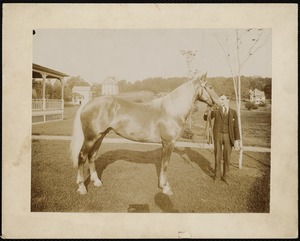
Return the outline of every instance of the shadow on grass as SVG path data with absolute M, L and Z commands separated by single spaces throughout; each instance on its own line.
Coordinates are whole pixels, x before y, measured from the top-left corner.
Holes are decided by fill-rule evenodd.
M 99 157 L 95 160 L 96 170 L 100 179 L 101 179 L 102 174 L 106 167 L 116 161 L 122 160 L 134 163 L 147 164 L 152 164 L 156 166 L 157 177 L 159 177 L 161 165 L 162 148 L 158 148 L 151 151 L 134 151 L 126 149 L 122 149 L 111 151 L 105 152 Z M 178 154 L 187 162 L 191 161 L 197 164 L 203 171 L 207 175 L 212 178 L 214 177 L 214 171 L 212 167 L 210 162 L 203 156 L 197 152 L 188 147 L 182 151 L 177 148 L 175 148 L 173 152 Z M 89 177 L 84 184 L 89 184 Z
M 193 150 L 189 147 L 185 147 L 183 151 L 182 151 L 177 148 L 174 149 L 174 152 L 178 154 L 187 162 L 189 162 L 189 160 L 195 163 L 201 168 L 204 173 L 213 179 L 214 177 L 214 170 L 211 166 L 211 163 L 203 156 L 196 151 Z
M 121 160 L 122 160 L 134 163 L 147 164 L 151 164 L 155 165 L 158 178 L 159 176 L 161 164 L 161 160 L 162 148 L 159 148 L 151 151 L 134 151 L 126 149 L 122 149 L 111 151 L 110 151 L 104 153 L 99 157 L 95 160 L 96 170 L 100 179 L 101 179 L 102 174 L 106 167 L 116 161 Z M 88 184 L 88 180 L 87 183 L 85 184 Z
M 247 204 L 248 210 L 249 212 L 258 213 L 269 213 L 270 211 L 270 170 L 268 169 L 269 170 L 265 171 L 262 177 L 256 179 L 256 180 L 253 184 L 249 192 L 249 193 Z
M 158 148 L 151 151 L 134 151 L 126 149 L 121 149 L 113 151 L 109 151 L 103 154 L 95 160 L 96 170 L 100 179 L 103 173 L 107 166 L 115 162 L 115 161 L 122 160 L 134 163 L 147 164 L 152 164 L 156 166 L 157 177 L 159 177 L 161 165 L 162 148 Z M 155 203 L 163 212 L 167 212 L 171 213 L 178 212 L 178 210 L 174 209 L 174 205 L 168 196 L 162 193 L 157 193 L 154 198 Z M 127 211 L 130 212 L 140 212 L 144 213 L 149 212 L 149 206 L 144 204 L 131 204 Z M 87 178 L 85 185 L 87 186 L 89 182 L 90 178 Z
M 270 167 L 270 164 L 265 163 L 258 159 L 254 157 L 248 153 L 246 153 L 244 152 L 243 154 L 248 157 L 254 160 L 267 167 Z
M 47 203 L 45 197 L 45 195 L 43 191 L 40 187 L 32 185 L 31 186 L 31 200 L 30 207 L 31 212 L 36 212 L 45 210 L 47 207 Z
M 179 212 L 178 210 L 174 209 L 174 206 L 168 195 L 167 195 L 163 193 L 157 193 L 155 196 L 154 201 L 155 199 L 155 203 L 163 212 L 170 213 L 175 213 Z
M 129 204 L 129 206 L 127 210 L 128 213 L 149 213 L 150 211 L 149 205 L 147 204 Z

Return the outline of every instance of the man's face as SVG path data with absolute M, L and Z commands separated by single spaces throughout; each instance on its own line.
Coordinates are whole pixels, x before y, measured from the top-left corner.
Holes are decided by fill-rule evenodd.
M 226 99 L 228 98 L 224 95 L 221 95 L 220 98 L 219 97 L 222 106 L 227 107 L 229 104 L 229 99 Z

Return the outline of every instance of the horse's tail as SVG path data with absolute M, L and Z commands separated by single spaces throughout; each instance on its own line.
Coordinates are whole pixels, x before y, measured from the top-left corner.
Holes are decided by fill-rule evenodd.
M 71 143 L 70 147 L 71 155 L 71 159 L 73 163 L 73 165 L 76 169 L 78 167 L 79 155 L 82 145 L 83 145 L 84 137 L 81 124 L 80 116 L 83 106 L 84 105 L 81 105 L 78 110 L 74 121 L 73 127 L 73 131 Z

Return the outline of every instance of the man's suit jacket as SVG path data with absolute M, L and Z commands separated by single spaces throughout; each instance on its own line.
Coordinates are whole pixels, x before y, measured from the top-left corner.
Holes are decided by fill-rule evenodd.
M 239 130 L 238 119 L 236 111 L 230 108 L 229 108 L 228 112 L 229 116 L 229 128 L 228 128 L 231 145 L 234 146 L 235 139 L 236 140 L 240 140 L 240 134 Z M 214 120 L 213 133 L 215 138 L 216 138 L 220 129 L 221 129 L 223 117 L 224 117 L 222 110 L 222 106 L 217 109 L 212 111 L 211 114 L 211 119 L 216 119 Z M 207 120 L 207 115 L 204 115 L 204 120 Z

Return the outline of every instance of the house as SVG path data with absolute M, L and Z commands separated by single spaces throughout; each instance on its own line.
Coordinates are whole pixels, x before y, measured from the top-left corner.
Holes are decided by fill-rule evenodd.
M 32 63 L 32 82 L 37 81 L 41 82 L 42 86 L 42 96 L 39 100 L 37 97 L 37 94 L 35 89 L 32 90 L 32 124 L 53 121 L 59 120 L 63 120 L 64 116 L 64 87 L 65 77 L 69 77 L 69 75 L 63 73 L 53 69 L 43 66 Z M 54 83 L 55 80 L 59 80 L 61 84 L 60 99 L 51 99 L 47 98 L 46 93 L 46 82 Z
M 102 95 L 118 95 L 119 91 L 117 80 L 115 77 L 108 77 L 103 81 L 102 86 Z
M 250 92 L 250 102 L 252 102 L 256 104 L 263 104 L 267 101 L 266 100 L 264 91 L 261 91 L 255 88 L 256 89 L 252 90 L 250 88 L 249 94 Z
M 78 104 L 80 105 L 85 104 L 92 99 L 92 90 L 91 86 L 74 86 L 72 90 L 73 95 L 72 96 L 72 103 L 74 104 Z

